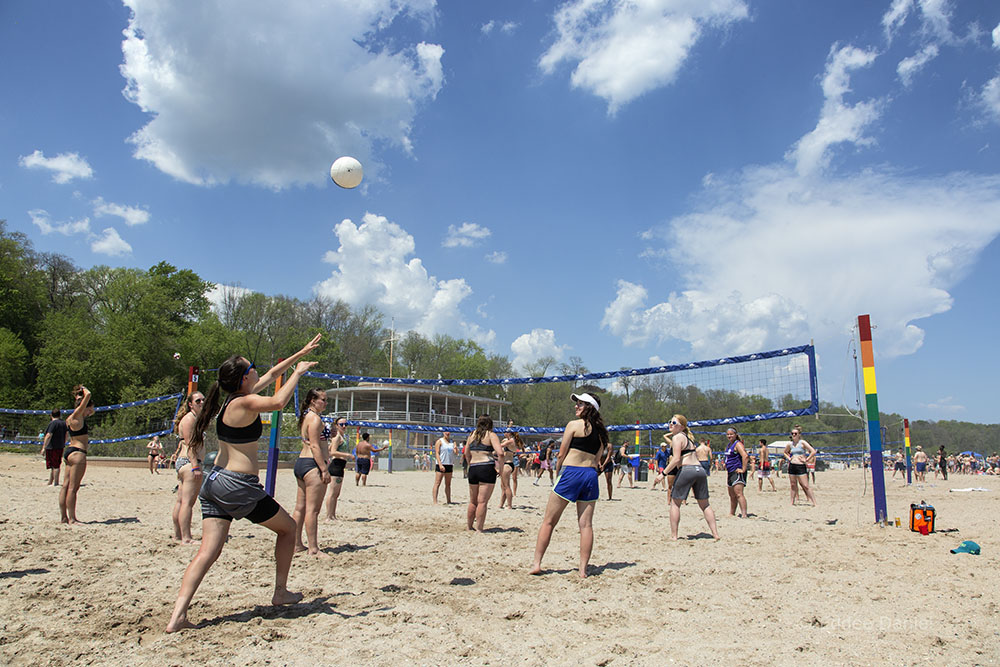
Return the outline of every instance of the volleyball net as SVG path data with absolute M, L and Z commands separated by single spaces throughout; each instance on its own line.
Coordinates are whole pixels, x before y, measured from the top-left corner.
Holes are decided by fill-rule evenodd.
M 165 436 L 171 432 L 174 420 L 183 400 L 182 392 L 157 397 L 110 405 L 96 406 L 94 415 L 87 418 L 90 446 L 113 445 L 150 439 L 154 436 Z M 0 408 L 0 444 L 20 449 L 41 447 L 45 430 L 51 420 L 51 410 Z M 105 454 L 134 455 L 129 447 L 98 447 L 90 450 L 98 455 Z M 73 408 L 62 408 L 60 417 L 65 419 L 73 412 Z M 145 443 L 135 449 L 145 455 Z

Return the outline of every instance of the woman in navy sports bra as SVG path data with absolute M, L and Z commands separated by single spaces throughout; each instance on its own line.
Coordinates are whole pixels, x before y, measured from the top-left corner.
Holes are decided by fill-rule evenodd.
M 541 562 L 550 541 L 552 533 L 568 504 L 572 502 L 576 504 L 580 534 L 580 551 L 579 576 L 585 579 L 593 545 L 593 529 L 592 522 L 597 500 L 600 496 L 598 471 L 602 466 L 605 448 L 609 447 L 608 435 L 599 412 L 601 401 L 590 393 L 572 394 L 571 398 L 575 403 L 575 414 L 577 418 L 568 423 L 563 433 L 559 454 L 555 467 L 561 474 L 558 482 L 550 494 L 538 535 L 531 574 L 542 575 Z
M 478 418 L 476 430 L 468 437 L 464 451 L 464 457 L 468 464 L 468 478 L 470 498 L 467 510 L 467 528 L 482 533 L 488 506 L 488 502 L 493 492 L 503 459 L 503 451 L 498 437 L 493 430 L 493 419 L 484 415 Z
M 63 457 L 66 464 L 62 484 L 59 495 L 59 504 L 62 523 L 73 524 L 79 523 L 76 514 L 77 495 L 87 467 L 87 453 L 89 442 L 89 430 L 85 419 L 96 412 L 91 402 L 91 392 L 82 385 L 77 385 L 72 392 L 76 403 L 75 408 L 66 421 L 70 442 L 63 452 Z
M 194 594 L 208 570 L 220 555 L 228 537 L 232 519 L 245 518 L 276 532 L 275 560 L 276 567 L 274 592 L 271 601 L 273 605 L 292 604 L 302 599 L 302 594 L 287 591 L 287 579 L 295 546 L 295 522 L 262 487 L 259 481 L 258 442 L 262 432 L 261 413 L 283 409 L 290 399 L 300 378 L 315 362 L 295 362 L 317 347 L 321 336 L 317 335 L 298 352 L 273 367 L 263 376 L 259 376 L 253 363 L 238 355 L 229 358 L 219 368 L 218 381 L 212 384 L 206 396 L 206 401 L 196 423 L 189 446 L 200 447 L 204 432 L 217 412 L 216 427 L 219 443 L 219 450 L 211 471 L 207 471 L 200 494 L 203 518 L 201 546 L 185 572 L 171 618 L 166 628 L 168 633 L 195 626 L 187 620 L 187 611 Z M 258 394 L 294 365 L 295 369 L 285 384 L 270 397 Z M 220 388 L 230 394 L 220 411 L 219 405 Z

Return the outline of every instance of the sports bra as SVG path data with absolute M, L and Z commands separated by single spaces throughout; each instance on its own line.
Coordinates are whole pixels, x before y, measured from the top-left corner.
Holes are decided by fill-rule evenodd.
M 470 451 L 478 451 L 485 452 L 491 454 L 494 452 L 492 445 L 486 444 L 479 440 L 475 440 L 470 443 L 468 447 L 469 447 Z
M 687 454 L 696 452 L 697 446 L 692 447 L 691 439 L 685 433 L 685 437 L 687 441 L 688 447 L 681 450 L 680 454 L 681 458 Z
M 601 439 L 592 429 L 591 433 L 583 437 L 573 437 L 569 446 L 570 449 L 577 449 L 589 454 L 595 455 L 599 452 L 601 445 Z
M 86 419 L 83 420 L 83 425 L 80 430 L 74 430 L 67 425 L 68 431 L 71 436 L 88 435 L 89 431 Z
M 800 445 L 795 445 L 791 447 L 789 452 L 790 456 L 795 456 L 797 455 L 802 456 L 806 456 L 806 450 L 804 446 Z
M 230 396 L 220 411 L 216 423 L 216 429 L 219 440 L 232 444 L 247 444 L 256 442 L 260 438 L 263 429 L 261 419 L 259 413 L 255 420 L 248 425 L 241 427 L 233 427 L 224 423 L 223 418 L 226 409 L 235 396 Z

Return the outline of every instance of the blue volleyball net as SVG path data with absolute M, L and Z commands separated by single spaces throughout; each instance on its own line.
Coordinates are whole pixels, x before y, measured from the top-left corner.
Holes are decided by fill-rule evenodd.
M 155 436 L 164 436 L 171 432 L 174 418 L 180 408 L 183 398 L 182 392 L 157 397 L 116 404 L 95 407 L 95 414 L 87 418 L 90 445 L 108 445 L 149 439 Z M 8 408 L 0 408 L 0 444 L 26 449 L 40 447 L 43 442 L 43 435 L 50 421 L 51 410 Z M 61 408 L 61 415 L 64 420 L 72 413 L 73 408 Z

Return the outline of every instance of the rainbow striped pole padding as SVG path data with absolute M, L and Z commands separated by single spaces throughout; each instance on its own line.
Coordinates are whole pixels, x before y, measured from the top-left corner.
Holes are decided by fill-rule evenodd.
M 910 431 L 908 419 L 904 418 L 904 438 L 907 475 L 907 483 L 909 486 L 912 482 L 911 446 Z
M 880 424 L 870 318 L 870 315 L 862 315 L 857 318 L 861 350 L 866 412 L 870 453 L 870 466 L 872 478 L 876 523 L 884 523 L 888 518 L 886 502 L 881 430 Z

